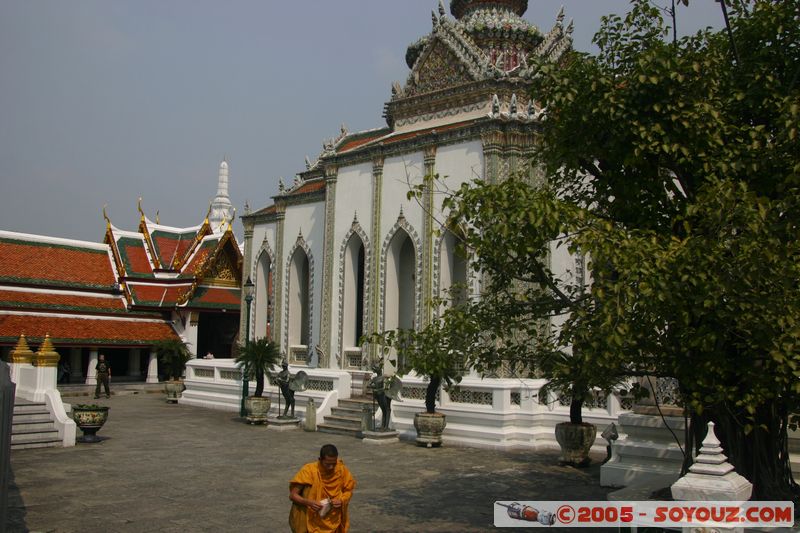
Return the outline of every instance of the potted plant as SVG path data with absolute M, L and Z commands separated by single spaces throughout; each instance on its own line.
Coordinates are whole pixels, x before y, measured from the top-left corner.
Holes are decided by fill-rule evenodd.
M 163 366 L 169 380 L 165 384 L 165 389 L 167 397 L 167 402 L 176 403 L 181 396 L 185 387 L 182 379 L 187 363 L 192 357 L 186 343 L 178 339 L 169 339 L 156 342 L 153 347 L 159 361 Z
M 244 400 L 247 413 L 247 421 L 253 424 L 266 422 L 271 403 L 270 398 L 263 396 L 264 384 L 264 377 L 269 374 L 271 368 L 280 363 L 281 356 L 277 346 L 267 338 L 261 338 L 249 342 L 240 347 L 238 355 L 234 361 L 241 370 L 256 381 L 256 387 L 254 393 Z
M 446 329 L 449 323 L 447 318 L 442 321 L 433 321 L 420 331 L 408 330 L 395 330 L 369 336 L 369 341 L 383 346 L 384 359 L 393 347 L 396 351 L 396 367 L 399 375 L 412 371 L 421 376 L 426 376 L 428 382 L 425 397 L 425 411 L 415 413 L 414 426 L 417 432 L 416 443 L 421 446 L 432 447 L 441 445 L 443 432 L 446 426 L 446 415 L 436 410 L 436 396 L 443 382 L 447 388 L 459 384 L 462 377 L 457 369 L 464 361 L 460 351 Z
M 104 425 L 108 418 L 109 407 L 92 404 L 77 404 L 72 407 L 72 417 L 76 424 L 83 432 L 83 436 L 77 439 L 78 442 L 87 443 L 93 443 L 98 442 L 102 439 L 96 436 L 97 431 Z

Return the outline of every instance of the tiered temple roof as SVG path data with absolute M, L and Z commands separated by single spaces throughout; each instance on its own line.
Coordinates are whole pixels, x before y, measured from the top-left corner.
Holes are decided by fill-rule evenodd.
M 528 8 L 528 0 L 452 0 L 449 5 L 453 18 L 447 16 L 443 1 L 439 0 L 438 11 L 432 12 L 432 32 L 407 47 L 406 60 L 411 70 L 404 84 L 392 83 L 391 98 L 383 109 L 388 127 L 352 133 L 343 125 L 339 135 L 323 142 L 322 151 L 314 162 L 306 157 L 306 168 L 290 187 L 284 187 L 282 181 L 275 199 L 279 203 L 316 201 L 325 188 L 324 169 L 327 164 L 338 166 L 356 161 L 369 161 L 371 155 L 382 155 L 430 141 L 432 137 L 445 135 L 455 138 L 490 124 L 500 122 L 535 123 L 540 119 L 542 111 L 537 102 L 530 97 L 530 86 L 541 61 L 562 63 L 572 48 L 572 21 L 565 25 L 563 9 L 558 13 L 554 26 L 546 34 L 522 17 Z M 258 218 L 276 216 L 275 207 L 271 205 L 245 216 Z
M 138 232 L 116 229 L 106 215 L 106 234 L 103 244 L 0 231 L 0 344 L 14 344 L 22 333 L 32 342 L 41 342 L 48 333 L 54 344 L 61 346 L 146 346 L 156 341 L 178 337 L 172 325 L 172 312 L 183 309 L 239 312 L 242 255 L 231 228 L 232 217 L 215 229 L 207 216 L 202 224 L 188 228 L 174 228 L 149 220 L 139 206 L 140 220 Z
M 48 333 L 53 342 L 60 346 L 81 345 L 114 345 L 129 346 L 148 345 L 157 340 L 177 337 L 161 313 L 145 312 L 129 308 L 121 291 L 109 247 L 101 244 L 0 231 L 0 344 L 14 344 L 22 333 L 32 342 L 41 342 Z

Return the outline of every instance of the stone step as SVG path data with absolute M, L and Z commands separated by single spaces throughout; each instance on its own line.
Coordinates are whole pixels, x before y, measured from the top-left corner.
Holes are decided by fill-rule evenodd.
M 42 412 L 28 413 L 24 414 L 14 413 L 12 420 L 12 424 L 21 423 L 38 422 L 51 421 L 49 412 L 45 411 L 46 412 Z
M 28 432 L 39 430 L 47 430 L 54 429 L 54 424 L 49 418 L 39 421 L 18 421 L 15 416 L 12 423 L 12 434 Z
M 35 438 L 19 440 L 16 441 L 12 439 L 10 447 L 13 450 L 39 448 L 61 447 L 62 443 L 61 439 L 57 438 L 40 438 Z
M 318 432 L 342 435 L 349 436 L 356 438 L 360 438 L 360 427 L 357 429 L 349 427 L 341 426 L 337 424 L 321 423 L 323 424 L 318 424 L 317 429 Z
M 351 428 L 355 429 L 360 430 L 361 426 L 361 422 L 360 418 L 347 417 L 332 415 L 325 417 L 323 423 L 337 426 L 347 428 Z
M 43 413 L 48 414 L 49 412 L 47 408 L 45 403 L 15 403 L 14 410 L 13 412 L 15 416 L 23 414 L 39 414 Z
M 333 407 L 331 410 L 331 414 L 335 416 L 340 416 L 360 419 L 362 411 L 360 409 L 356 410 L 348 408 L 338 407 Z
M 33 442 L 60 442 L 58 431 L 54 429 L 48 430 L 39 430 L 16 432 L 11 435 L 11 444 L 25 444 Z

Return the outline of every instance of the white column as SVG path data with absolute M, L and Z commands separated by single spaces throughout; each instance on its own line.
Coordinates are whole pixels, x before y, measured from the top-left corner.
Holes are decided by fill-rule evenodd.
M 146 383 L 158 383 L 158 374 L 157 359 L 155 351 L 151 351 L 149 355 L 148 368 L 146 380 Z
M 81 348 L 72 348 L 70 351 L 70 382 L 75 382 L 82 377 L 82 352 Z
M 136 348 L 130 348 L 128 355 L 128 376 L 133 378 L 137 378 L 141 376 L 140 366 L 141 354 L 140 349 Z
M 89 361 L 87 370 L 85 383 L 91 385 L 96 385 L 96 366 L 98 362 L 98 349 L 91 349 L 89 357 Z

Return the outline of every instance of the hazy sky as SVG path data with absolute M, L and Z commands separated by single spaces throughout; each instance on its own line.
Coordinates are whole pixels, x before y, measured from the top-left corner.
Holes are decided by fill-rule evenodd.
M 182 227 L 199 224 L 216 192 L 219 161 L 227 156 L 230 167 L 230 196 L 239 216 L 246 200 L 254 210 L 270 203 L 281 175 L 288 184 L 304 166 L 304 156 L 317 157 L 324 139 L 336 136 L 343 122 L 351 132 L 383 126 L 382 110 L 393 80 L 405 81 L 408 71 L 404 58 L 407 45 L 430 32 L 435 0 L 0 0 L 0 229 L 93 241 L 103 240 L 103 204 L 115 226 L 135 231 L 138 223 L 137 199 L 142 196 L 144 212 L 152 219 L 159 210 L 161 224 Z M 591 40 L 603 14 L 627 12 L 629 0 L 530 0 L 526 18 L 545 32 L 552 28 L 560 5 L 575 22 L 575 49 L 592 52 Z M 687 34 L 706 26 L 722 26 L 722 16 L 716 0 L 693 0 L 689 8 L 679 8 L 678 29 Z M 241 224 L 237 219 L 235 232 L 241 237 Z

